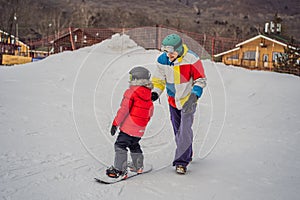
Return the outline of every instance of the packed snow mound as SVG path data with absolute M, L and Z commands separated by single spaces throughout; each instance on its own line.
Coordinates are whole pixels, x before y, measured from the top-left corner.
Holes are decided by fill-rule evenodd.
M 136 48 L 138 46 L 133 40 L 132 41 L 128 35 L 122 34 L 117 33 L 117 34 L 112 35 L 112 36 L 108 43 L 108 47 L 113 50 L 116 51 L 122 51 L 134 48 Z

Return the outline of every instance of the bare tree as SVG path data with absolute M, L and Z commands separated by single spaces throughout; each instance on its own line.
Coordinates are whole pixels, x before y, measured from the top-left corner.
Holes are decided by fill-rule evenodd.
M 19 12 L 19 1 L 17 0 L 1 0 L 0 3 L 2 8 L 0 9 L 1 15 L 1 26 L 0 24 L 1 29 L 5 30 L 6 31 L 10 34 L 13 34 L 16 30 L 15 24 L 18 19 Z
M 91 19 L 94 17 L 93 6 L 92 7 L 91 3 L 88 3 L 85 1 L 83 1 L 79 3 L 76 3 L 74 7 L 77 9 L 74 9 L 72 13 L 71 22 L 74 22 L 74 25 L 82 27 L 89 27 Z
M 198 16 L 199 14 L 200 16 L 200 13 L 201 15 L 199 6 L 198 2 L 194 2 L 193 4 L 193 8 Z
M 69 26 L 70 22 L 67 12 L 61 8 L 59 9 L 55 9 L 50 12 L 50 18 L 48 23 L 48 27 L 47 28 L 52 30 L 49 30 L 49 33 L 54 33 L 54 34 L 56 38 L 59 37 L 60 33 L 61 30 Z

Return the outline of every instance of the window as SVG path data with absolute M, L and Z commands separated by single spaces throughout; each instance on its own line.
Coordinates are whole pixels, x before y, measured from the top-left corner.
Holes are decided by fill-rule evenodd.
M 77 35 L 74 35 L 74 42 L 77 42 Z
M 277 61 L 282 60 L 286 55 L 287 57 L 287 54 L 279 52 L 273 52 L 272 59 L 273 62 L 279 62 Z
M 278 52 L 273 52 L 272 59 L 273 63 L 275 60 L 276 62 L 278 58 L 281 57 L 280 53 Z
M 270 57 L 266 54 L 264 54 L 263 57 L 263 62 L 268 62 L 269 58 Z
M 246 60 L 255 60 L 255 58 L 256 52 L 254 51 L 246 51 L 248 52 L 244 52 L 244 54 L 243 59 Z
M 239 54 L 236 54 L 232 55 L 228 57 L 227 56 L 227 60 L 238 60 L 239 56 Z

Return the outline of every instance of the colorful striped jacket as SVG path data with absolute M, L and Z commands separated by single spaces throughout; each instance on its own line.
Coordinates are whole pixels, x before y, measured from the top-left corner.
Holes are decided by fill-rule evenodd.
M 184 104 L 188 99 L 191 93 L 195 93 L 197 97 L 201 97 L 203 89 L 206 85 L 206 78 L 203 66 L 201 61 L 197 55 L 193 52 L 185 45 L 183 45 L 184 49 L 184 52 L 182 56 L 178 58 L 174 62 L 170 62 L 170 61 L 165 52 L 160 55 L 157 60 L 157 67 L 156 71 L 153 76 L 152 81 L 154 87 L 153 92 L 157 92 L 160 96 L 166 87 L 168 97 L 168 101 L 170 105 L 180 110 Z

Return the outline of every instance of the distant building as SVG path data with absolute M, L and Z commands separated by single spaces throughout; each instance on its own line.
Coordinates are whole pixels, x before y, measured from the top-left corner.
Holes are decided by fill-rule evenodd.
M 111 36 L 114 32 L 107 29 L 103 30 L 99 29 L 90 29 L 92 28 L 86 29 L 77 28 L 73 29 L 69 28 L 69 31 L 59 37 L 51 42 L 53 46 L 54 52 L 55 53 L 63 52 L 64 51 L 69 50 L 73 50 L 81 48 L 86 46 L 90 46 L 94 44 L 98 43 Z M 105 34 L 102 32 L 105 31 Z
M 31 62 L 31 59 L 29 51 L 29 46 L 24 43 L 14 36 L 1 30 L 0 31 L 0 64 L 4 65 L 8 65 L 21 64 Z
M 256 69 L 256 68 L 264 70 L 272 70 L 275 62 L 276 64 L 278 58 L 284 54 L 285 50 L 290 43 L 290 39 L 285 38 L 279 35 L 269 33 L 271 34 L 260 34 L 254 37 L 240 43 L 235 46 L 235 48 L 229 50 L 218 54 L 213 56 L 224 63 L 228 65 L 232 65 L 239 66 Z

